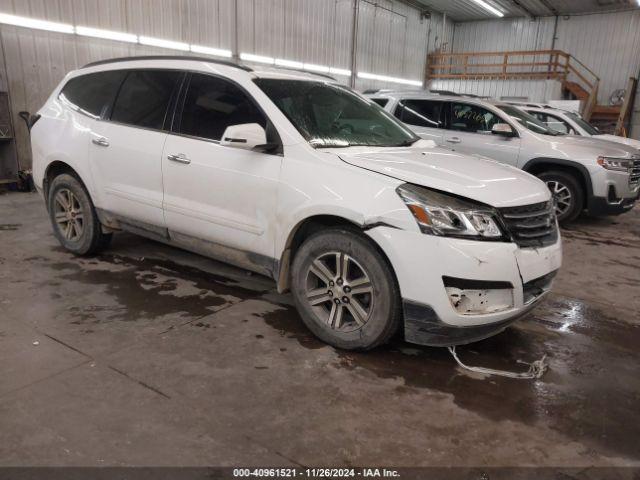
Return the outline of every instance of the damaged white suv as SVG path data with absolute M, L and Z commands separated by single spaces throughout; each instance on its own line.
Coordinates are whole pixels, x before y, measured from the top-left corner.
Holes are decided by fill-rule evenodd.
M 550 193 L 541 181 L 517 169 L 447 151 L 419 138 L 389 113 L 328 77 L 284 70 L 255 70 L 234 64 L 190 57 L 136 57 L 95 63 L 68 74 L 31 122 L 35 183 L 44 196 L 55 234 L 67 250 L 84 256 L 105 247 L 114 231 L 126 230 L 228 262 L 273 277 L 280 292 L 290 289 L 303 322 L 323 341 L 344 349 L 369 349 L 385 342 L 402 326 L 407 341 L 429 345 L 453 345 L 482 339 L 498 332 L 531 309 L 548 291 L 561 262 L 561 244 Z

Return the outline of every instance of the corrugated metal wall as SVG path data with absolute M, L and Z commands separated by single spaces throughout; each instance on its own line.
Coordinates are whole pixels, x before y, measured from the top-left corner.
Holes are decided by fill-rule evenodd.
M 65 23 L 120 31 L 230 50 L 237 54 L 243 52 L 346 69 L 351 69 L 351 53 L 354 0 L 0 0 L 0 12 Z M 21 110 L 36 111 L 67 72 L 92 61 L 123 56 L 151 54 L 178 54 L 182 52 L 110 41 L 1 25 L 0 36 L 5 62 L 0 67 L 1 83 L 10 93 L 19 154 L 23 169 L 31 165 L 26 128 L 16 113 Z M 359 8 L 356 65 L 358 71 L 417 80 L 423 80 L 427 52 L 443 46 L 451 48 L 454 24 L 435 13 L 432 18 L 421 18 L 419 11 L 398 0 L 359 0 Z M 358 79 L 355 88 L 403 88 L 397 84 Z M 347 83 L 348 77 L 338 77 Z

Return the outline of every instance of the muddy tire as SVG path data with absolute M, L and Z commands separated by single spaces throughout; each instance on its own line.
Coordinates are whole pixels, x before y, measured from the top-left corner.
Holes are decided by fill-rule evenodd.
M 368 350 L 387 342 L 397 331 L 401 322 L 401 299 L 395 276 L 388 262 L 379 251 L 373 241 L 354 229 L 332 228 L 312 235 L 304 241 L 296 253 L 293 261 L 291 282 L 293 298 L 304 323 L 318 338 L 335 347 L 348 350 Z
M 77 255 L 92 255 L 107 247 L 110 242 L 112 235 L 103 233 L 95 208 L 87 191 L 77 178 L 69 174 L 61 174 L 53 179 L 49 188 L 48 201 L 48 209 L 50 218 L 55 236 L 64 248 Z
M 582 211 L 584 206 L 584 193 L 579 181 L 575 176 L 570 173 L 562 171 L 549 171 L 538 174 L 537 177 L 546 183 L 554 198 L 556 203 L 556 212 L 559 223 L 566 224 L 576 219 Z

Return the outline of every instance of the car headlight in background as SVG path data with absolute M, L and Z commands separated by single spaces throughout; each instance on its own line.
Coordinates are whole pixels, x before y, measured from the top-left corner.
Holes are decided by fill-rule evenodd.
M 608 170 L 631 173 L 630 172 L 633 167 L 634 163 L 633 159 L 628 159 L 614 158 L 601 156 L 597 158 L 597 163 L 603 167 Z
M 404 184 L 395 189 L 414 216 L 422 232 L 433 235 L 477 238 L 498 240 L 502 239 L 504 235 L 498 224 L 495 211 L 488 207 L 460 199 L 456 197 L 430 190 L 426 188 L 410 184 Z

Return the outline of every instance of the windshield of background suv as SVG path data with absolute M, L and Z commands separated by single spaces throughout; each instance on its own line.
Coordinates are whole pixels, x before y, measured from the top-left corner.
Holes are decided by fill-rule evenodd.
M 528 113 L 516 107 L 505 105 L 499 105 L 496 107 L 517 121 L 526 128 L 536 133 L 555 136 L 559 135 L 561 134 L 549 128 L 542 122 Z
M 572 120 L 587 133 L 590 135 L 601 135 L 602 133 L 575 113 L 571 112 L 566 112 L 565 115 Z
M 367 100 L 345 87 L 319 81 L 268 79 L 262 78 L 254 81 L 285 115 L 310 144 L 315 147 L 382 146 L 408 146 L 419 140 L 417 136 L 372 101 Z

